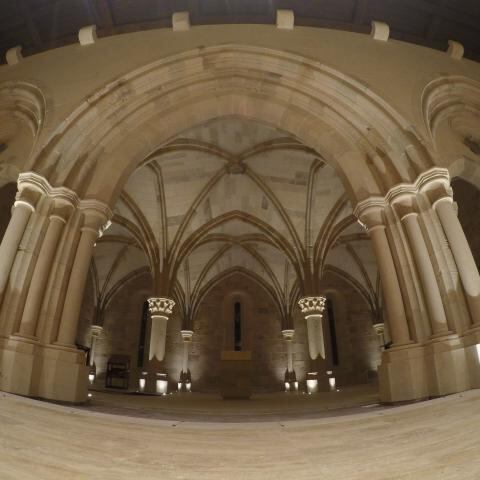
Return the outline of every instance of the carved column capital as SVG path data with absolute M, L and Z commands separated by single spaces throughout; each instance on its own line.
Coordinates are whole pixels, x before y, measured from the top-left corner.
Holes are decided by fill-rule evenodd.
M 302 313 L 307 316 L 312 315 L 322 315 L 325 308 L 326 297 L 322 296 L 307 296 L 302 298 L 297 302 L 300 308 Z
M 359 223 L 368 231 L 380 227 L 384 228 L 384 217 L 383 213 L 387 205 L 383 197 L 371 197 L 357 204 L 354 211 L 354 215 L 358 218 Z
M 84 223 L 81 231 L 88 230 L 95 232 L 99 238 L 110 225 L 109 219 L 112 217 L 112 213 L 109 207 L 104 203 L 93 200 L 80 201 L 79 209 L 84 213 Z
M 194 332 L 190 330 L 181 330 L 181 332 L 182 338 L 184 342 L 191 342 Z
M 99 337 L 103 335 L 103 327 L 99 325 L 91 325 L 90 329 L 91 331 L 91 335 L 95 337 Z
M 153 297 L 148 299 L 149 311 L 152 316 L 162 316 L 167 317 L 172 314 L 175 305 L 175 301 L 172 299 L 164 297 Z
M 31 212 L 35 212 L 35 208 L 37 203 L 41 196 L 41 193 L 37 190 L 32 188 L 28 185 L 23 184 L 21 185 L 19 184 L 17 193 L 15 198 L 14 207 L 21 206 L 28 208 Z
M 287 330 L 282 330 L 283 339 L 286 341 L 292 341 L 295 331 L 292 329 L 285 329 Z
M 376 323 L 378 324 L 374 324 L 373 326 L 375 333 L 379 336 L 383 335 L 385 330 L 385 326 L 384 323 Z

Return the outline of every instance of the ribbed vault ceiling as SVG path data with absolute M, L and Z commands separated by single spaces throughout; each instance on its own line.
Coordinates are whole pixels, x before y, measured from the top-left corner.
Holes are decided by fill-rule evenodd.
M 116 206 L 112 225 L 97 244 L 92 266 L 99 305 L 104 309 L 112 297 L 127 280 L 147 272 L 151 273 L 156 294 L 174 295 L 186 317 L 192 317 L 209 288 L 227 275 L 239 271 L 263 284 L 272 297 L 285 321 L 289 316 L 299 293 L 319 293 L 322 275 L 327 269 L 345 278 L 356 287 L 375 310 L 378 303 L 377 271 L 368 239 L 354 217 L 344 189 L 334 170 L 313 151 L 278 130 L 253 122 L 231 117 L 219 119 L 186 132 L 155 151 L 128 180 Z

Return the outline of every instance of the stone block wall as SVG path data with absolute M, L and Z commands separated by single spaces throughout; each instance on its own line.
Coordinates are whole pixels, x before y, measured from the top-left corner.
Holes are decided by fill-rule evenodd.
M 113 355 L 126 355 L 130 357 L 131 367 L 129 389 L 137 389 L 138 376 L 143 368 L 137 366 L 137 359 L 143 304 L 151 294 L 151 277 L 147 274 L 138 278 L 126 283 L 124 287 L 115 295 L 104 312 L 103 321 L 103 333 L 97 341 L 96 347 L 95 360 L 97 375 L 95 386 L 101 388 L 105 387 L 105 374 L 109 357 Z M 95 309 L 93 303 L 93 288 L 90 281 L 87 286 L 80 317 L 80 323 L 76 343 L 90 347 L 91 343 L 90 325 L 95 315 Z
M 274 391 L 283 389 L 283 377 L 286 366 L 286 358 L 281 331 L 281 321 L 275 306 L 265 290 L 254 282 L 241 275 L 234 275 L 214 287 L 205 298 L 194 322 L 194 333 L 190 359 L 190 367 L 194 389 L 198 391 L 214 392 L 219 391 L 220 379 L 220 358 L 221 350 L 233 350 L 233 331 L 229 324 L 233 327 L 233 309 L 225 305 L 225 300 L 230 295 L 243 295 L 249 305 L 242 303 L 242 323 L 242 342 L 247 350 L 252 351 L 252 384 L 255 391 Z
M 322 281 L 320 289 L 326 297 L 332 300 L 334 313 L 339 362 L 337 366 L 331 365 L 337 380 L 337 385 L 344 385 L 364 383 L 375 377 L 380 360 L 380 350 L 377 336 L 374 331 L 372 315 L 367 303 L 357 290 L 343 279 L 332 273 L 327 273 Z
M 233 349 L 231 339 L 225 338 L 232 332 L 227 323 L 233 324 L 233 311 L 225 312 L 225 299 L 232 295 L 242 295 L 248 299 L 245 315 L 246 329 L 241 333 L 247 348 L 252 351 L 253 388 L 255 392 L 283 391 L 283 380 L 287 362 L 285 345 L 282 339 L 280 318 L 273 302 L 265 291 L 254 282 L 241 275 L 234 275 L 214 287 L 206 296 L 193 323 L 194 334 L 190 352 L 190 369 L 194 391 L 218 393 L 220 382 L 220 352 L 225 349 Z M 322 290 L 333 300 L 340 365 L 332 367 L 339 386 L 366 382 L 374 375 L 380 359 L 377 338 L 373 330 L 371 315 L 367 304 L 358 292 L 343 280 L 328 273 L 322 285 Z M 148 367 L 137 367 L 137 358 L 143 302 L 151 295 L 151 279 L 147 274 L 126 284 L 111 301 L 104 315 L 104 335 L 97 343 L 95 362 L 97 369 L 96 387 L 101 388 L 105 387 L 105 372 L 108 359 L 111 355 L 120 354 L 129 355 L 131 359 L 130 389 L 137 389 L 138 374 Z M 164 366 L 171 383 L 170 390 L 175 390 L 180 375 L 183 344 L 181 336 L 182 322 L 177 312 L 168 320 L 166 354 Z M 293 360 L 300 388 L 304 388 L 305 377 L 310 368 L 305 319 L 297 310 L 293 317 L 295 332 L 293 343 Z M 95 313 L 93 305 L 93 288 L 91 284 L 86 288 L 77 340 L 78 344 L 90 347 L 90 325 Z

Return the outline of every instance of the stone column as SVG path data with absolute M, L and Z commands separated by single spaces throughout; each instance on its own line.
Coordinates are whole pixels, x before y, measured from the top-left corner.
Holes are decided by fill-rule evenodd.
M 370 237 L 375 255 L 383 292 L 383 297 L 389 325 L 389 329 L 394 347 L 400 346 L 412 343 L 406 316 L 404 304 L 397 274 L 392 254 L 386 233 L 386 227 L 384 223 L 384 210 L 386 206 L 384 199 L 373 198 L 365 201 L 355 207 L 355 214 L 364 225 Z
M 165 354 L 165 348 L 167 324 L 169 317 L 172 313 L 175 303 L 171 298 L 158 297 L 148 298 L 149 310 L 151 317 L 151 330 L 149 354 L 149 360 L 151 361 L 154 357 L 159 361 L 163 361 Z
M 451 197 L 445 196 L 434 202 L 433 207 L 437 213 L 446 236 L 454 258 L 466 295 L 468 304 L 474 325 L 480 327 L 480 276 L 468 242 L 466 238 L 462 227 L 454 210 Z
M 307 384 L 308 392 L 312 393 L 319 390 L 328 391 L 328 384 L 327 367 L 325 359 L 325 345 L 323 323 L 323 313 L 325 306 L 326 298 L 322 296 L 311 296 L 301 298 L 298 303 L 306 321 L 309 347 L 309 352 L 311 360 L 311 371 L 307 373 Z
M 35 339 L 35 331 L 40 312 L 41 304 L 43 300 L 48 277 L 52 266 L 53 258 L 57 248 L 67 217 L 73 206 L 61 203 L 56 205 L 57 206 L 49 217 L 49 222 L 45 236 L 43 240 L 29 288 L 21 321 L 18 333 L 15 335 L 28 338 Z
M 368 229 L 372 242 L 379 271 L 387 313 L 390 324 L 390 329 L 394 346 L 398 346 L 407 344 L 411 342 L 402 296 L 398 279 L 384 225 L 377 225 Z
M 418 213 L 414 212 L 410 212 L 402 216 L 401 220 L 405 228 L 421 282 L 423 289 L 424 296 L 434 337 L 444 336 L 450 333 L 448 327 L 447 320 L 439 288 L 428 250 L 418 220 Z
M 282 331 L 282 335 L 286 345 L 287 355 L 287 366 L 284 377 L 286 391 L 294 391 L 298 390 L 298 383 L 296 377 L 296 373 L 293 366 L 293 344 L 294 329 L 286 329 Z
M 294 330 L 292 329 L 288 329 L 286 330 L 282 330 L 283 339 L 284 339 L 286 345 L 287 353 L 287 372 L 292 372 L 294 371 L 293 364 L 293 358 L 292 343 L 294 334 Z
M 96 345 L 99 337 L 102 335 L 103 331 L 103 327 L 99 325 L 91 325 L 91 344 L 89 361 L 89 365 L 92 369 L 93 368 L 95 363 L 94 359 L 95 355 Z
M 179 383 L 179 391 L 183 388 L 187 391 L 191 391 L 191 375 L 189 369 L 189 353 L 191 342 L 192 344 L 193 331 L 189 330 L 181 330 L 181 333 L 183 341 L 182 369 L 181 371 Z
M 191 342 L 192 344 L 193 331 L 189 330 L 181 330 L 181 333 L 183 341 L 183 345 L 182 368 L 182 372 L 187 373 L 189 370 L 188 366 L 189 360 L 189 353 Z
M 326 298 L 322 296 L 317 296 L 313 297 L 304 297 L 300 299 L 298 303 L 307 323 L 307 329 L 310 358 L 314 361 L 319 355 L 325 360 L 325 347 L 323 331 L 323 313 L 325 306 Z
M 384 335 L 385 331 L 385 327 L 384 323 L 378 323 L 373 325 L 374 330 L 378 338 L 379 346 L 382 352 L 385 348 L 385 340 Z
M 69 280 L 56 344 L 68 347 L 74 347 L 80 310 L 91 260 L 95 243 L 101 233 L 101 228 L 106 224 L 107 218 L 105 211 L 92 206 L 84 208 L 84 224 L 82 228 L 79 242 L 77 248 L 75 258 Z
M 10 221 L 6 230 L 2 241 L 0 245 L 0 300 L 2 299 L 5 289 L 16 254 L 31 215 L 35 210 L 36 198 L 27 190 L 17 193 L 17 198 L 14 204 Z

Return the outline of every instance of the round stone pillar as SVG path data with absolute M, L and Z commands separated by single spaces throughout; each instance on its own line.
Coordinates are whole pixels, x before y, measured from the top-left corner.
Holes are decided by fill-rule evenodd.
M 189 360 L 189 353 L 191 342 L 192 344 L 193 331 L 189 330 L 181 330 L 181 335 L 183 340 L 183 344 L 182 367 L 182 372 L 187 373 L 189 370 L 188 366 Z
M 97 341 L 102 334 L 103 332 L 103 327 L 99 325 L 91 325 L 91 344 L 89 360 L 89 365 L 92 369 L 93 368 L 95 364 L 95 357 Z
M 294 330 L 292 329 L 285 329 L 287 330 L 282 330 L 282 335 L 286 345 L 287 353 L 287 373 L 292 372 L 294 371 L 293 364 L 293 358 L 292 343 L 294 334 Z
M 74 347 L 77 330 L 78 320 L 86 282 L 95 243 L 101 233 L 101 228 L 107 223 L 107 217 L 104 210 L 92 207 L 84 207 L 84 224 L 82 228 L 68 285 L 56 344 L 68 347 Z
M 167 324 L 170 315 L 172 314 L 175 303 L 173 299 L 162 297 L 154 297 L 148 299 L 149 310 L 151 317 L 151 332 L 149 354 L 149 358 L 150 362 L 154 358 L 161 362 L 164 358 L 165 354 L 165 348 Z
M 191 382 L 192 384 L 191 376 L 189 368 L 189 353 L 193 335 L 194 332 L 190 330 L 181 330 L 181 333 L 183 341 L 182 367 L 178 384 L 178 389 L 181 390 L 183 389 L 188 392 L 191 391 Z
M 367 229 L 371 238 L 380 276 L 388 318 L 390 323 L 390 329 L 394 346 L 398 346 L 407 344 L 411 342 L 401 291 L 393 259 L 387 237 L 384 225 L 377 225 Z
M 66 203 L 61 200 L 56 200 L 53 211 L 50 215 L 47 229 L 38 257 L 30 284 L 18 333 L 16 335 L 23 337 L 34 339 L 37 322 L 40 313 L 40 309 L 53 260 L 66 220 L 74 205 Z
M 466 238 L 462 227 L 454 210 L 451 197 L 447 196 L 439 199 L 434 202 L 433 207 L 437 213 L 446 236 L 456 264 L 465 291 L 472 320 L 475 326 L 480 326 L 480 276 L 468 242 Z
M 11 218 L 0 245 L 0 300 L 3 296 L 5 289 L 16 254 L 26 228 L 31 215 L 35 210 L 35 205 L 36 201 L 35 194 L 27 190 L 23 190 L 17 194 L 17 198 L 14 204 Z
M 450 334 L 448 327 L 447 320 L 439 288 L 430 257 L 418 220 L 418 213 L 414 212 L 409 212 L 401 218 L 402 224 L 404 225 L 420 279 L 429 316 L 432 330 L 434 338 Z
M 285 342 L 286 347 L 287 359 L 287 366 L 284 377 L 285 387 L 286 391 L 298 391 L 298 384 L 295 371 L 293 365 L 293 343 L 294 329 L 286 329 L 282 331 L 282 335 Z
M 322 296 L 311 296 L 301 298 L 298 303 L 307 323 L 307 331 L 310 357 L 314 361 L 319 355 L 325 360 L 325 349 L 323 327 L 323 313 L 325 306 L 326 298 Z
M 325 348 L 325 344 L 323 324 L 323 313 L 325 308 L 326 298 L 322 296 L 308 296 L 300 299 L 298 303 L 306 321 L 310 359 L 311 357 L 310 367 L 311 371 L 307 373 L 307 385 L 308 393 L 313 393 L 319 390 L 329 391 L 328 382 Z
M 384 323 L 378 323 L 373 325 L 373 328 L 378 339 L 380 350 L 384 351 L 385 347 L 385 339 L 384 335 L 385 331 L 385 327 Z

